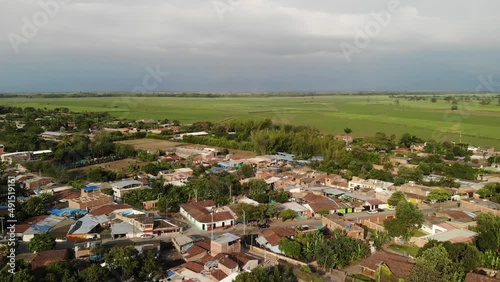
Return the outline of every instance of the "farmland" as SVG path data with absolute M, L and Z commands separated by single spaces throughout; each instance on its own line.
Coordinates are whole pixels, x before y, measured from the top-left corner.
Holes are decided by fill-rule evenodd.
M 105 111 L 118 118 L 129 119 L 141 119 L 146 118 L 179 120 L 184 123 L 200 121 L 225 122 L 231 120 L 245 120 L 269 118 L 278 123 L 290 123 L 298 125 L 310 125 L 328 133 L 341 133 L 345 127 L 351 128 L 355 137 L 382 132 L 399 136 L 407 132 L 426 139 L 435 139 L 441 141 L 461 141 L 479 145 L 500 147 L 500 108 L 495 101 L 488 105 L 480 105 L 477 101 L 469 102 L 458 101 L 458 111 L 450 111 L 451 103 L 440 98 L 435 104 L 428 99 L 424 101 L 411 101 L 399 98 L 397 103 L 386 95 L 349 96 L 345 95 L 329 96 L 285 97 L 238 97 L 208 98 L 166 97 L 110 97 L 94 98 L 90 97 L 74 98 L 0 98 L 0 105 L 46 108 L 66 107 L 73 111 Z

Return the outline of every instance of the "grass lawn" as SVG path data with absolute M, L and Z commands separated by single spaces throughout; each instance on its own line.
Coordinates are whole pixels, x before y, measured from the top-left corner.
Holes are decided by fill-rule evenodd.
M 421 237 L 427 235 L 428 235 L 428 234 L 420 230 L 417 230 L 414 235 L 416 237 Z
M 450 111 L 451 104 L 440 99 L 435 103 L 429 101 L 409 101 L 399 98 L 399 103 L 385 95 L 372 95 L 360 96 L 336 95 L 333 96 L 283 97 L 234 97 L 212 98 L 172 97 L 93 97 L 71 98 L 0 98 L 0 105 L 23 107 L 51 108 L 66 107 L 73 111 L 80 112 L 87 111 L 108 112 L 116 118 L 137 119 L 149 118 L 158 119 L 177 119 L 184 123 L 199 121 L 226 122 L 232 120 L 249 120 L 270 118 L 275 122 L 314 126 L 326 133 L 342 133 L 347 126 L 353 130 L 352 135 L 358 137 L 383 132 L 389 135 L 394 134 L 398 137 L 405 133 L 410 133 L 425 139 L 434 139 L 440 141 L 459 141 L 462 134 L 462 141 L 480 146 L 493 146 L 500 147 L 500 136 L 497 131 L 500 123 L 500 105 L 480 105 L 476 100 L 470 103 L 458 101 L 459 111 Z
M 371 278 L 361 274 L 355 274 L 348 276 L 356 279 L 359 281 L 375 282 L 375 280 Z
M 402 254 L 407 253 L 414 257 L 416 257 L 420 248 L 410 245 L 403 245 L 391 244 L 389 247 L 390 249 L 398 252 Z

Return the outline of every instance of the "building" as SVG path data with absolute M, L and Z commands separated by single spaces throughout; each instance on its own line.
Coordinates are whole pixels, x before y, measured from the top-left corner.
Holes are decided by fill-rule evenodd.
M 72 241 L 79 240 L 96 239 L 100 237 L 99 232 L 101 231 L 101 227 L 109 222 L 109 218 L 105 215 L 95 216 L 88 214 L 74 222 L 68 230 L 67 239 Z
M 216 240 L 211 240 L 211 256 L 215 256 L 221 253 L 239 253 L 241 252 L 241 248 L 240 237 L 236 235 L 229 233 L 224 233 L 224 234 L 215 239 Z
M 22 183 L 24 183 L 24 188 L 29 190 L 30 189 L 36 189 L 49 184 L 52 183 L 53 179 L 48 177 L 41 177 L 35 176 L 34 178 L 28 179 Z
M 448 241 L 454 243 L 467 243 L 472 241 L 477 234 L 476 232 L 470 230 L 464 229 L 453 229 L 451 230 L 437 233 L 437 234 L 420 237 L 421 240 L 429 241 L 431 240 L 435 240 L 440 242 L 444 242 Z
M 216 207 L 214 200 L 204 200 L 206 201 L 201 201 L 182 204 L 180 207 L 180 213 L 190 222 L 195 225 L 198 229 L 205 230 L 209 230 L 233 226 L 235 218 L 229 211 L 221 210 L 220 212 Z
M 289 202 L 281 204 L 284 208 L 285 209 L 290 209 L 296 212 L 297 214 L 297 218 L 302 218 L 307 216 L 308 209 L 305 207 L 295 202 Z
M 54 250 L 42 251 L 35 254 L 35 256 L 31 262 L 31 266 L 32 270 L 34 270 L 38 268 L 46 267 L 51 264 L 58 262 L 68 261 L 69 257 L 69 252 L 66 248 L 61 250 Z
M 95 208 L 111 204 L 113 201 L 113 197 L 109 195 L 104 194 L 100 192 L 100 186 L 88 186 L 81 189 L 81 193 L 79 198 L 68 199 L 68 206 L 73 209 L 86 210 Z
M 48 141 L 60 141 L 63 136 L 67 136 L 72 134 L 68 133 L 58 132 L 50 131 L 46 131 L 40 134 L 39 133 L 39 138 Z
M 394 183 L 373 179 L 369 179 L 367 180 L 354 176 L 350 182 L 349 180 L 349 184 L 348 186 L 351 191 L 353 191 L 361 189 L 371 189 L 376 191 L 379 190 L 386 190 L 390 188 L 394 185 Z
M 294 228 L 290 227 L 273 227 L 275 228 L 270 228 L 262 231 L 258 237 L 257 236 L 256 242 L 265 248 L 270 250 L 275 253 L 282 254 L 281 250 L 279 248 L 279 242 L 282 238 L 286 238 L 293 239 L 296 232 Z
M 46 217 L 34 224 L 33 224 L 23 232 L 22 237 L 23 242 L 28 242 L 37 235 L 41 234 L 45 234 L 49 233 L 49 231 L 61 222 L 67 218 L 53 215 L 48 215 L 50 216 Z
M 138 189 L 143 189 L 144 187 L 142 182 L 135 180 L 123 180 L 125 181 L 121 181 L 113 183 L 111 185 L 113 192 L 113 200 L 120 203 L 123 201 L 123 197 L 127 192 Z
M 89 241 L 79 242 L 75 242 L 74 245 L 75 258 L 90 257 L 92 254 L 93 249 L 100 247 L 102 244 L 102 240 L 87 240 Z
M 395 254 L 384 251 L 379 251 L 362 260 L 359 264 L 361 268 L 361 274 L 362 274 L 376 280 L 376 274 L 379 267 L 383 266 L 387 267 L 391 274 L 392 274 L 398 278 L 404 279 L 408 277 L 410 272 L 414 268 L 414 263 L 407 258 L 400 255 Z
M 347 235 L 350 237 L 357 239 L 364 239 L 364 229 L 361 227 L 352 222 L 345 220 L 342 218 L 336 215 L 325 215 L 327 216 L 322 216 L 322 225 L 332 230 L 336 229 L 340 229 L 346 231 Z
M 208 133 L 204 131 L 199 131 L 201 132 L 193 132 L 189 133 L 177 134 L 175 135 L 174 139 L 181 140 L 186 136 L 201 137 L 210 135 Z

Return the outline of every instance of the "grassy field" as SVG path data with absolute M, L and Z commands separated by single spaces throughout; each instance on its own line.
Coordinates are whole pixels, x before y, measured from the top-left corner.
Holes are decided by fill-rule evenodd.
M 420 248 L 416 247 L 417 246 L 405 245 L 392 244 L 388 247 L 391 249 L 398 252 L 402 253 L 402 254 L 406 252 L 406 253 L 412 255 L 410 256 L 416 257 Z
M 108 169 L 117 172 L 122 172 L 126 171 L 129 167 L 129 165 L 134 165 L 143 166 L 149 163 L 149 162 L 137 160 L 136 159 L 126 158 L 126 159 L 109 162 L 92 165 L 74 169 L 70 170 L 71 171 L 87 171 L 99 168 Z
M 174 142 L 163 140 L 152 139 L 146 138 L 142 138 L 144 139 L 136 139 L 130 140 L 118 141 L 115 143 L 130 145 L 139 150 L 164 150 L 170 148 L 174 148 L 180 146 L 185 145 L 185 143 Z
M 462 135 L 462 141 L 478 145 L 500 147 L 500 106 L 496 106 L 496 101 L 489 105 L 480 105 L 476 102 L 471 104 L 459 102 L 459 110 L 451 112 L 451 103 L 440 100 L 436 103 L 428 101 L 407 101 L 399 98 L 399 105 L 387 96 L 378 95 L 362 96 L 338 96 L 290 97 L 247 97 L 201 98 L 147 97 L 63 98 L 59 99 L 39 98 L 0 98 L 0 105 L 6 105 L 24 107 L 28 106 L 46 108 L 67 107 L 74 111 L 106 111 L 118 118 L 140 119 L 144 118 L 165 119 L 177 119 L 184 123 L 207 120 L 215 122 L 222 122 L 236 119 L 245 120 L 269 118 L 276 122 L 315 126 L 324 132 L 341 133 L 345 127 L 352 128 L 354 136 L 372 135 L 377 132 L 400 135 L 407 132 L 426 139 L 458 141 Z

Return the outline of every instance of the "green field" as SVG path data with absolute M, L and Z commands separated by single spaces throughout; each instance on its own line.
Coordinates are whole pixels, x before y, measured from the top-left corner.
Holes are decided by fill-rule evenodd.
M 337 95 L 331 96 L 297 97 L 235 97 L 213 98 L 140 97 L 66 98 L 0 98 L 0 105 L 24 107 L 28 106 L 46 108 L 66 107 L 74 111 L 106 111 L 118 118 L 139 119 L 147 118 L 160 119 L 177 119 L 184 123 L 208 120 L 215 122 L 222 122 L 235 119 L 244 120 L 270 118 L 276 122 L 315 126 L 325 132 L 341 133 L 345 127 L 352 128 L 354 136 L 370 135 L 379 132 L 400 135 L 407 132 L 426 139 L 430 138 L 441 141 L 459 141 L 462 134 L 462 141 L 477 145 L 500 147 L 500 109 L 496 100 L 489 105 L 480 105 L 475 100 L 472 104 L 459 102 L 459 110 L 452 112 L 450 103 L 440 99 L 437 103 L 426 101 L 407 101 L 400 98 L 399 104 L 395 104 L 394 99 L 382 95 L 356 96 Z

